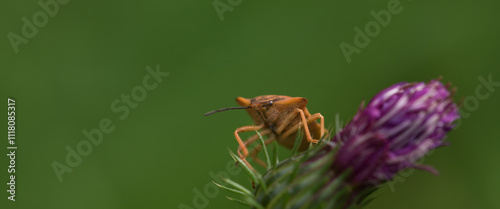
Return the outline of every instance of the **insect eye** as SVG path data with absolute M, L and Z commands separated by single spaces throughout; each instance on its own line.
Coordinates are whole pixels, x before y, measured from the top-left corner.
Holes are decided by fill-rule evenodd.
M 272 106 L 273 102 L 274 101 L 269 101 L 261 105 L 261 107 L 268 107 Z

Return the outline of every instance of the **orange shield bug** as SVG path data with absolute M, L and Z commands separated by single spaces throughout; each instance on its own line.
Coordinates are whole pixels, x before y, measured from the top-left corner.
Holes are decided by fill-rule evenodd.
M 255 134 L 243 142 L 238 133 L 261 130 L 260 135 L 269 137 L 265 141 L 266 146 L 275 140 L 281 145 L 291 150 L 294 145 L 298 128 L 303 128 L 305 134 L 304 135 L 298 150 L 303 151 L 308 149 L 309 143 L 317 143 L 320 138 L 325 134 L 324 121 L 324 117 L 319 113 L 311 115 L 306 107 L 308 99 L 300 97 L 293 97 L 278 95 L 266 95 L 262 96 L 258 96 L 252 99 L 248 99 L 241 97 L 237 97 L 236 101 L 241 107 L 230 107 L 217 110 L 206 113 L 205 116 L 218 112 L 234 109 L 245 109 L 252 119 L 255 125 L 239 127 L 235 130 L 234 135 L 239 144 L 238 153 L 241 159 L 251 168 L 253 167 L 244 159 L 249 155 L 259 164 L 266 167 L 266 163 L 256 157 L 262 148 L 261 145 L 257 145 L 250 153 L 246 147 L 259 139 L 259 135 Z M 316 121 L 320 118 L 320 124 Z

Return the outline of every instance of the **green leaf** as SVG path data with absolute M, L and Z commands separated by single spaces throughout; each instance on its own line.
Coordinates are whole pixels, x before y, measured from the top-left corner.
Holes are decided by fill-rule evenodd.
M 222 180 L 235 188 L 238 189 L 246 194 L 250 196 L 253 196 L 253 193 L 247 189 L 243 186 L 227 178 L 221 177 Z
M 272 165 L 270 169 L 273 168 L 275 168 L 279 162 L 278 152 L 277 148 L 277 144 L 278 143 L 274 142 L 273 141 L 272 146 L 273 160 L 271 162 Z
M 267 147 L 263 138 L 258 131 L 256 131 L 259 136 L 263 152 L 264 152 L 266 160 L 266 164 L 269 168 L 268 169 L 272 166 L 270 156 L 269 158 L 269 154 L 267 148 Z
M 240 190 L 227 187 L 219 184 L 214 181 L 212 181 L 214 184 L 221 188 L 226 190 L 227 191 L 237 194 L 242 195 L 252 195 L 250 192 L 250 194 L 245 192 L 245 191 Z M 251 192 L 249 191 L 245 189 L 246 191 Z
M 230 150 L 229 151 L 229 152 L 232 158 L 241 166 L 243 171 L 250 177 L 253 182 L 257 182 L 257 172 L 252 170 L 252 169 L 247 166 L 243 161 Z
M 264 209 L 264 207 L 254 200 L 255 199 L 249 198 L 247 197 L 242 200 L 234 198 L 228 197 L 226 195 L 226 199 L 227 197 L 228 199 L 245 205 L 252 206 L 259 209 Z
M 299 125 L 299 128 L 297 132 L 296 137 L 293 148 L 292 149 L 292 153 L 291 155 L 292 157 L 297 155 L 299 147 L 300 147 L 300 144 L 302 140 L 302 133 Z

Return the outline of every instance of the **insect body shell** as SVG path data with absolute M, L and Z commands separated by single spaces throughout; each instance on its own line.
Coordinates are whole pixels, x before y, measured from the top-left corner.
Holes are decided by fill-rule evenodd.
M 297 133 L 297 130 L 301 121 L 301 115 L 296 112 L 296 108 L 302 109 L 307 120 L 311 115 L 306 107 L 308 101 L 306 98 L 298 97 L 292 97 L 280 95 L 267 95 L 263 96 L 259 96 L 252 99 L 247 99 L 239 96 L 236 100 L 240 106 L 251 106 L 246 110 L 253 120 L 256 125 L 259 125 L 265 122 L 265 127 L 262 129 L 270 129 L 275 136 L 279 144 L 290 149 L 292 149 L 294 145 Z M 317 139 L 321 138 L 321 125 L 315 121 L 311 121 L 308 125 L 309 130 L 313 138 Z M 308 149 L 309 143 L 306 138 L 305 134 L 304 134 L 298 151 L 303 151 Z M 283 123 L 288 123 L 284 128 L 282 127 Z M 295 116 L 290 116 L 291 114 L 295 114 Z M 301 131 L 305 131 L 302 128 Z M 294 117 L 290 119 L 289 117 Z

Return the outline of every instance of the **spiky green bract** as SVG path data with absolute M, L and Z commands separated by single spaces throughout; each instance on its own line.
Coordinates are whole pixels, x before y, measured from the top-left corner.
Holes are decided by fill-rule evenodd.
M 214 181 L 213 183 L 219 187 L 225 190 L 234 194 L 238 195 L 238 198 L 229 197 L 225 196 L 229 199 L 242 204 L 250 206 L 251 208 L 264 209 L 262 205 L 256 201 L 255 195 L 243 186 L 231 180 L 226 178 L 221 179 L 230 186 L 225 186 L 218 183 Z M 247 166 L 240 157 L 239 157 L 230 150 L 229 151 L 231 156 L 244 172 L 248 175 L 252 182 L 261 186 L 262 190 L 267 191 L 267 187 L 264 183 L 261 174 Z M 273 156 L 272 159 L 268 153 L 267 147 L 261 135 L 259 133 L 260 140 L 262 147 L 263 151 L 265 154 L 266 161 L 271 168 L 279 163 L 276 145 L 273 144 L 272 148 L 273 152 Z
M 258 203 L 265 208 L 280 209 L 309 209 L 314 208 L 348 209 L 361 208 L 361 202 L 374 188 L 366 188 L 361 191 L 356 187 L 345 182 L 350 172 L 339 174 L 335 173 L 331 167 L 334 161 L 334 156 L 336 149 L 335 144 L 328 142 L 325 144 L 316 146 L 309 150 L 296 156 L 283 161 L 274 168 L 269 169 L 263 177 L 263 181 L 266 186 L 266 190 L 259 184 L 255 190 L 254 194 Z
M 225 178 L 221 178 L 228 186 L 221 185 L 217 182 L 213 181 L 214 184 L 223 189 L 234 194 L 238 195 L 238 198 L 229 197 L 225 196 L 229 199 L 242 204 L 247 205 L 253 208 L 264 209 L 264 207 L 258 203 L 255 199 L 255 197 L 251 191 L 247 189 L 243 186 L 229 179 Z M 255 171 L 250 168 L 236 155 L 230 151 L 231 157 L 240 165 L 243 170 L 250 178 L 252 182 L 257 182 L 257 184 L 262 185 L 263 183 L 261 174 Z M 267 190 L 264 184 L 263 190 Z
M 226 197 L 229 199 L 239 203 L 244 204 L 256 209 L 312 209 L 316 208 L 321 209 L 327 208 L 332 209 L 356 209 L 361 208 L 369 201 L 365 200 L 368 195 L 376 189 L 375 187 L 360 187 L 347 183 L 346 179 L 348 178 L 351 172 L 337 173 L 332 169 L 335 154 L 338 148 L 335 143 L 327 141 L 327 135 L 317 145 L 311 145 L 309 150 L 301 153 L 296 152 L 301 143 L 296 143 L 292 149 L 291 156 L 285 160 L 280 162 L 277 157 L 276 143 L 271 143 L 272 155 L 268 154 L 267 148 L 262 137 L 260 139 L 266 161 L 270 166 L 264 176 L 248 167 L 237 155 L 230 151 L 230 155 L 238 164 L 256 186 L 253 193 L 241 185 L 229 179 L 222 178 L 227 186 L 214 182 L 219 187 L 237 196 L 238 197 Z M 302 135 L 299 130 L 296 140 L 302 139 Z

